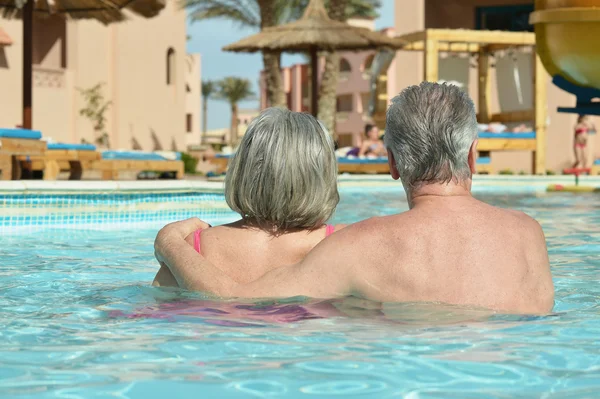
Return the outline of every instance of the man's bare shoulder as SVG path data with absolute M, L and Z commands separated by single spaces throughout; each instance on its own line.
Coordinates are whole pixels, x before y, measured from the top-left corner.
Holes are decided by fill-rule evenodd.
M 541 225 L 532 217 L 521 211 L 509 209 L 501 208 L 489 205 L 488 206 L 494 209 L 496 213 L 496 218 L 504 218 L 506 221 L 514 223 L 516 228 L 523 230 L 537 233 L 542 230 Z
M 401 220 L 403 220 L 406 213 L 398 214 L 383 216 L 372 217 L 346 226 L 340 233 L 343 233 L 347 236 L 370 237 L 388 227 L 393 226 L 397 227 L 397 223 Z

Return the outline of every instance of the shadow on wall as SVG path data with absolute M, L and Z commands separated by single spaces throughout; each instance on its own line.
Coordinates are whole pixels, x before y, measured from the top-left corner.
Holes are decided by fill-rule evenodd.
M 151 137 L 153 144 L 153 150 L 151 151 L 163 151 L 163 147 L 155 131 L 151 127 L 150 131 Z
M 53 16 L 42 18 L 36 18 L 33 27 L 33 64 L 38 65 L 43 65 L 53 68 L 66 68 L 67 60 L 66 33 L 66 20 L 59 16 L 53 15 Z M 60 47 L 55 49 L 56 45 Z
M 142 147 L 139 142 L 135 137 L 132 137 L 131 140 L 131 145 L 133 150 L 142 150 Z
M 179 151 L 177 149 L 177 146 L 176 141 L 174 137 L 172 137 L 171 146 L 171 151 L 175 152 Z
M 2 47 L 0 47 L 0 68 L 7 69 L 9 68 L 8 61 L 7 57 L 6 56 L 5 49 Z

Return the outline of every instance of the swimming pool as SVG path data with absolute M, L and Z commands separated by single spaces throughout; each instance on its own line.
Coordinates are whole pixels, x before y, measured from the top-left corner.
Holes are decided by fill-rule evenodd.
M 138 398 L 164 397 L 189 398 L 301 397 L 508 398 L 518 397 L 571 398 L 597 397 L 600 384 L 600 195 L 502 193 L 498 188 L 494 194 L 481 193 L 479 197 L 495 205 L 523 210 L 540 221 L 546 232 L 556 288 L 556 304 L 553 316 L 533 318 L 495 315 L 489 318 L 479 312 L 432 305 L 388 304 L 382 306 L 360 301 L 326 301 L 315 303 L 303 298 L 243 304 L 216 302 L 201 294 L 148 287 L 157 269 L 152 253 L 153 237 L 165 221 L 199 214 L 214 221 L 228 221 L 234 216 L 218 205 L 209 211 L 182 204 L 219 204 L 219 195 L 181 194 L 157 212 L 155 196 L 127 196 L 109 199 L 117 202 L 118 218 L 107 203 L 90 205 L 84 195 L 69 205 L 59 197 L 40 197 L 40 201 L 63 216 L 39 212 L 33 230 L 16 228 L 33 220 L 17 213 L 29 200 L 20 198 L 22 206 L 0 201 L 0 221 L 5 227 L 0 240 L 0 397 L 37 398 L 80 398 L 103 397 Z M 344 188 L 336 222 L 348 222 L 407 209 L 398 187 Z M 336 317 L 318 317 L 327 311 Z M 67 210 L 73 206 L 84 211 Z

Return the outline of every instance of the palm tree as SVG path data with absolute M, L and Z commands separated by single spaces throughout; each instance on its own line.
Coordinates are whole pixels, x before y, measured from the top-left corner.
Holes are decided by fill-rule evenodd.
M 262 29 L 288 21 L 296 15 L 290 11 L 293 4 L 299 0 L 185 0 L 185 7 L 191 11 L 190 17 L 194 21 L 213 19 L 228 19 L 244 27 L 250 27 L 262 30 Z M 286 102 L 280 68 L 281 55 L 277 52 L 263 52 L 263 60 L 267 92 L 267 102 L 272 106 L 286 106 Z
M 208 99 L 216 93 L 217 85 L 212 81 L 208 80 L 201 83 L 201 93 L 203 101 L 202 100 L 203 112 L 203 121 L 202 134 L 203 138 L 202 142 L 203 142 L 207 132 L 207 123 L 208 113 L 207 111 Z
M 218 98 L 226 101 L 231 105 L 231 109 L 230 145 L 232 146 L 236 144 L 238 133 L 238 104 L 240 101 L 253 99 L 255 95 L 252 90 L 250 81 L 246 79 L 234 77 L 227 77 L 218 82 Z
M 325 67 L 321 80 L 321 84 L 319 94 L 318 118 L 322 121 L 331 134 L 337 138 L 335 131 L 335 123 L 337 103 L 337 87 L 339 75 L 339 66 L 340 58 L 337 52 L 327 52 L 325 55 Z M 348 18 L 359 17 L 377 18 L 377 9 L 381 7 L 381 0 L 324 0 L 330 18 L 338 21 L 345 22 Z M 304 9 L 308 4 L 310 0 L 296 0 L 291 7 L 292 19 L 299 17 Z
M 185 0 L 185 7 L 192 11 L 190 16 L 193 21 L 219 18 L 228 19 L 242 26 L 261 29 L 299 19 L 310 0 Z M 335 132 L 336 99 L 337 82 L 339 71 L 339 56 L 331 52 L 326 56 L 325 71 L 321 81 L 319 108 L 319 117 L 331 133 Z M 263 52 L 263 60 L 267 92 L 267 103 L 271 106 L 287 106 L 280 69 L 281 63 L 281 54 L 277 52 Z M 352 17 L 377 17 L 377 10 L 381 5 L 381 0 L 325 0 L 325 4 L 328 8 L 330 16 L 334 19 L 342 21 Z

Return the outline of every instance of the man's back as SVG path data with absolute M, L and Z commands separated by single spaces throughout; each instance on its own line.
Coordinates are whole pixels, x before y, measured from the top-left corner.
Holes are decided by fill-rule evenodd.
M 372 219 L 349 227 L 345 233 L 355 235 L 355 240 L 362 243 L 361 248 L 352 250 L 353 262 L 361 264 L 354 283 L 361 294 L 369 298 L 384 301 L 416 301 L 441 302 L 519 312 L 548 312 L 553 306 L 553 289 L 544 237 L 540 226 L 531 218 L 521 213 L 493 207 L 470 197 L 421 198 L 417 205 L 409 211 L 398 215 Z M 353 242 L 352 237 L 345 237 L 343 242 Z

